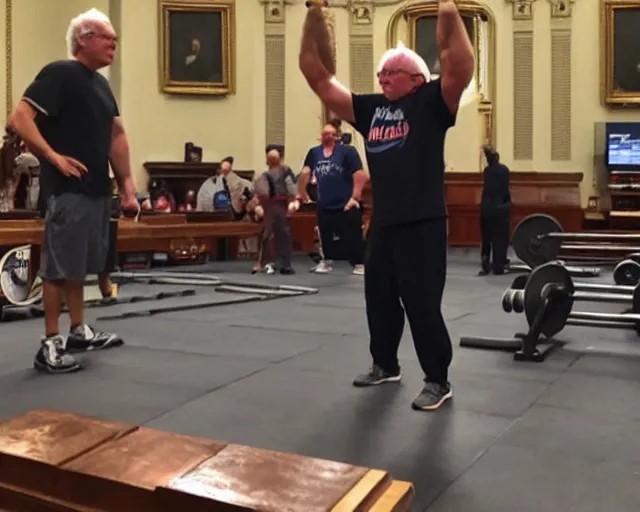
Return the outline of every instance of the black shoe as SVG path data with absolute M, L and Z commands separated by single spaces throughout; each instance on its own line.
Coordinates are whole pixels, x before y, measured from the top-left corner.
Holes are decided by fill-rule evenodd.
M 56 336 L 48 337 L 42 339 L 40 348 L 35 356 L 33 365 L 35 369 L 41 372 L 53 374 L 64 373 L 68 373 L 80 370 L 81 366 L 71 355 L 66 353 L 64 336 L 57 335 Z
M 70 352 L 79 352 L 105 349 L 120 346 L 124 344 L 122 339 L 117 335 L 113 333 L 105 333 L 96 331 L 90 326 L 85 324 L 77 327 L 68 335 L 66 347 Z
M 487 276 L 489 273 L 489 271 L 485 269 L 483 269 L 479 271 L 477 275 L 480 276 Z
M 397 372 L 391 373 L 386 371 L 374 364 L 370 371 L 368 373 L 360 375 L 353 381 L 353 385 L 357 387 L 362 387 L 373 386 L 391 382 L 399 382 L 401 379 L 401 373 L 399 369 Z
M 280 269 L 280 273 L 284 275 L 292 275 L 296 273 L 295 270 L 291 267 L 285 267 Z
M 438 409 L 446 400 L 451 399 L 453 395 L 451 385 L 448 383 L 444 385 L 433 382 L 427 382 L 423 389 L 413 402 L 411 407 L 416 410 L 430 411 Z

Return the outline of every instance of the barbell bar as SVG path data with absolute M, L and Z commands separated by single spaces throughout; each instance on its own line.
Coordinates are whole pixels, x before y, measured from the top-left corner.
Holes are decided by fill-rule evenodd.
M 556 219 L 549 215 L 543 214 L 534 214 L 526 217 L 519 222 L 512 233 L 511 241 L 514 251 L 520 260 L 533 268 L 549 262 L 558 260 L 561 250 L 587 251 L 591 250 L 613 252 L 625 252 L 629 253 L 640 252 L 640 247 L 636 246 L 615 244 L 593 244 L 597 241 L 616 241 L 620 242 L 636 240 L 640 243 L 640 234 L 626 233 L 567 233 L 563 231 L 562 227 Z M 582 240 L 586 244 L 579 244 Z M 564 244 L 565 241 L 573 243 Z
M 515 339 L 504 339 L 469 337 L 460 338 L 461 347 L 507 350 L 511 351 L 515 350 L 514 360 L 541 361 L 559 344 L 551 339 L 568 325 L 633 329 L 640 335 L 640 286 L 632 287 L 611 287 L 603 285 L 574 284 L 566 268 L 555 261 L 536 267 L 529 276 L 518 276 L 503 296 L 503 308 L 507 311 L 524 312 L 530 330 L 525 334 L 518 334 Z M 604 313 L 573 311 L 574 301 L 586 301 L 631 303 L 630 313 Z M 548 344 L 548 349 L 541 353 L 538 347 L 543 344 Z M 547 340 L 540 340 L 543 335 Z M 601 290 L 609 290 L 607 294 Z M 629 288 L 634 289 L 631 294 Z

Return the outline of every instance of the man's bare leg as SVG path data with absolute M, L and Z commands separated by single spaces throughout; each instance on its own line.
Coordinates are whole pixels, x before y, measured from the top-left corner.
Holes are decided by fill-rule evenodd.
M 43 303 L 45 315 L 45 331 L 46 337 L 51 337 L 59 334 L 59 319 L 62 308 L 62 297 L 61 293 L 62 289 L 62 282 L 50 281 L 43 281 Z
M 64 284 L 64 289 L 65 297 L 69 311 L 71 330 L 72 331 L 77 327 L 84 325 L 84 281 L 79 281 L 67 280 Z
M 107 271 L 102 273 L 98 274 L 98 282 L 100 291 L 103 297 L 111 297 L 112 293 L 112 284 L 110 279 L 110 275 Z

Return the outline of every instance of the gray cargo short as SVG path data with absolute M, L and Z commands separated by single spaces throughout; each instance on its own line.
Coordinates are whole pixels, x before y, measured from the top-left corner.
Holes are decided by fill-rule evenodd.
M 40 277 L 44 280 L 54 281 L 63 280 L 75 280 L 84 281 L 88 274 L 104 272 L 109 248 L 109 231 L 111 207 L 111 197 L 91 197 L 81 194 L 63 194 L 50 197 L 46 206 L 44 234 L 41 253 Z

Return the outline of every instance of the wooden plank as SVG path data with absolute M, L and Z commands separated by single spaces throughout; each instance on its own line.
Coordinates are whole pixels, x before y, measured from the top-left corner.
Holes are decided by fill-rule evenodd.
M 37 410 L 0 424 L 0 510 L 11 512 L 166 512 L 186 511 L 287 512 L 408 512 L 414 496 L 413 486 L 407 482 L 393 482 L 388 472 L 331 461 L 219 442 L 101 420 L 63 412 Z
M 110 422 L 63 412 L 44 410 L 35 410 L 0 424 L 0 483 L 17 486 L 24 489 L 36 489 L 47 494 L 52 494 L 56 484 L 56 468 L 73 459 L 111 440 L 133 431 L 139 427 L 116 422 Z
M 183 476 L 174 480 L 169 486 L 158 490 L 163 502 L 167 502 L 165 497 L 172 495 L 174 507 L 180 504 L 180 510 L 199 510 L 194 497 L 199 497 L 203 507 L 206 503 L 217 502 L 232 506 L 231 510 L 248 510 L 266 512 L 327 512 L 368 472 L 367 468 L 336 462 L 238 445 L 229 445 L 215 456 Z M 184 494 L 189 503 L 180 503 L 178 494 Z
M 54 498 L 97 510 L 119 512 L 150 512 L 156 509 L 154 491 L 157 486 L 168 485 L 173 478 L 189 471 L 204 461 L 212 457 L 225 447 L 225 443 L 204 439 L 163 432 L 141 427 L 134 432 L 105 444 L 65 464 L 62 469 L 66 470 L 66 474 L 58 479 L 58 484 Z
M 332 509 L 333 512 L 369 511 L 371 506 L 392 483 L 391 477 L 386 471 L 376 470 L 370 470 L 365 475 Z
M 380 498 L 367 512 L 410 512 L 415 495 L 415 491 L 413 486 L 410 482 L 398 481 L 393 481 Z

